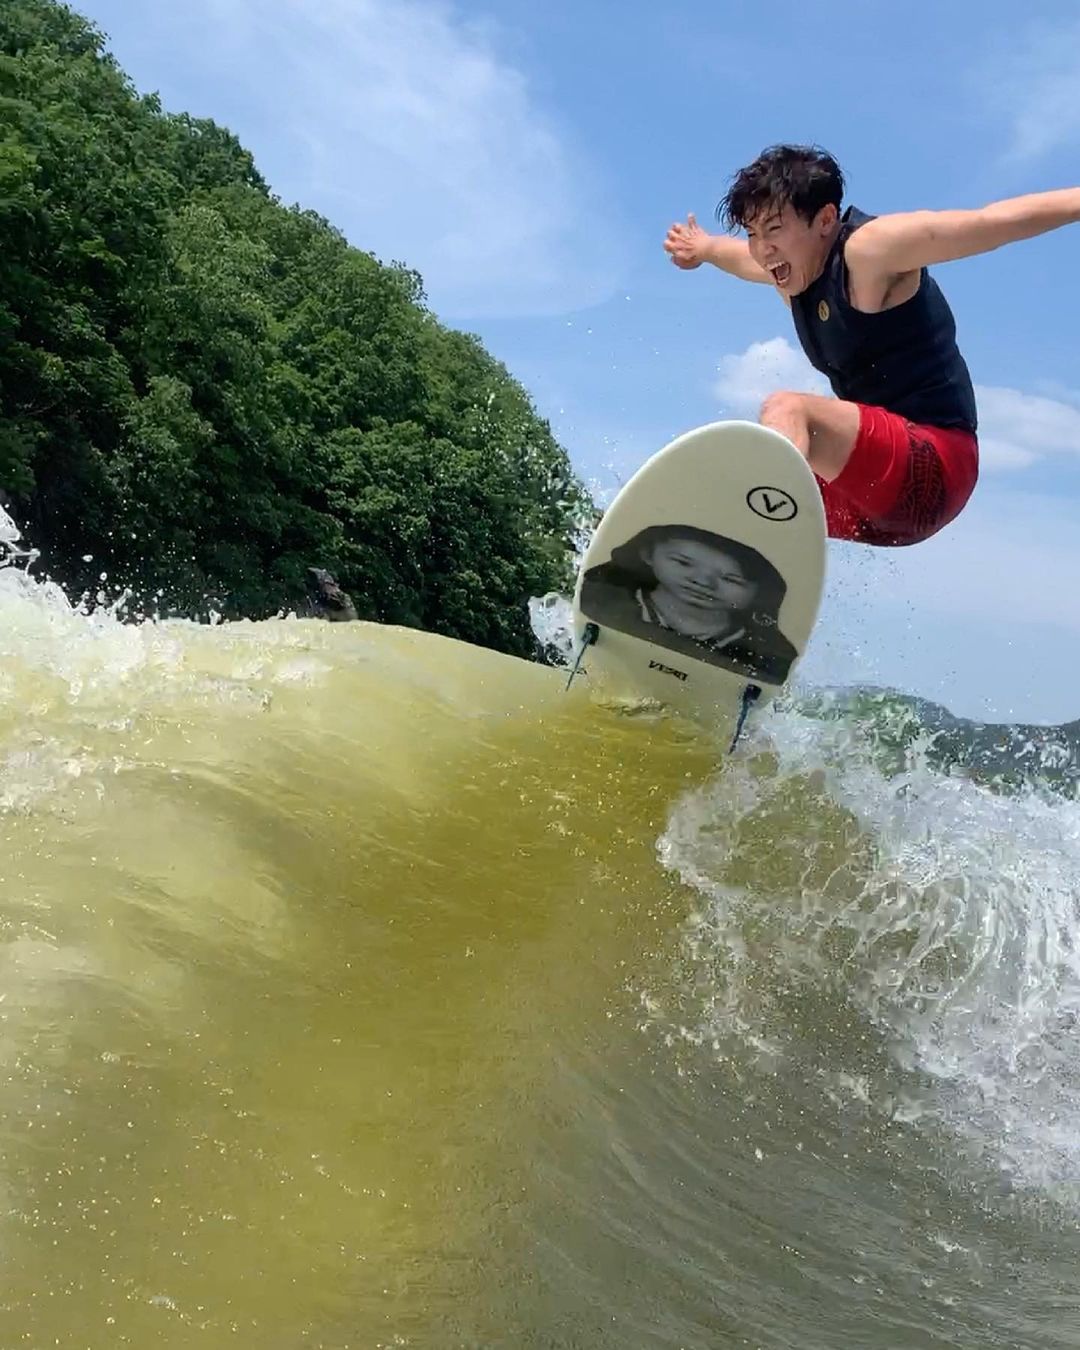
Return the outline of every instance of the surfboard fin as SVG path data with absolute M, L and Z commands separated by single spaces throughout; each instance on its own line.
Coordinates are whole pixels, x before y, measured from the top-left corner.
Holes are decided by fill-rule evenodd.
M 586 649 L 597 641 L 600 632 L 599 627 L 596 623 L 590 621 L 585 624 L 582 639 L 577 652 L 574 663 L 567 681 L 566 690 L 569 689 L 574 678 L 579 672 Z
M 760 696 L 762 692 L 761 688 L 750 683 L 744 690 L 742 696 L 740 710 L 733 737 L 729 749 L 729 754 L 733 752 L 739 740 L 745 725 L 749 712 Z

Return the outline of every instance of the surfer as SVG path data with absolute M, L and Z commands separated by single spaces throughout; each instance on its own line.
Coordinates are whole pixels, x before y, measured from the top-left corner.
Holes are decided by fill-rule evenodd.
M 827 377 L 836 398 L 789 391 L 772 392 L 761 407 L 760 422 L 788 437 L 807 460 L 821 487 L 829 536 L 878 545 L 908 545 L 925 540 L 951 522 L 967 504 L 979 476 L 976 403 L 969 371 L 957 345 L 953 313 L 927 267 L 989 251 L 1080 219 L 1080 190 L 1052 191 L 1001 201 L 976 210 L 923 211 L 871 216 L 850 205 L 841 213 L 845 178 L 834 158 L 816 147 L 780 145 L 768 149 L 735 176 L 716 214 L 729 231 L 742 227 L 746 239 L 705 232 L 692 216 L 671 226 L 663 246 L 676 266 L 689 270 L 708 262 L 743 280 L 772 285 L 791 310 L 797 336 L 810 363 Z
M 687 524 L 647 527 L 613 550 L 611 560 L 586 572 L 580 597 L 583 611 L 611 628 L 637 635 L 673 649 L 779 683 L 785 679 L 797 651 L 778 628 L 778 617 L 787 586 L 775 568 L 755 548 Z

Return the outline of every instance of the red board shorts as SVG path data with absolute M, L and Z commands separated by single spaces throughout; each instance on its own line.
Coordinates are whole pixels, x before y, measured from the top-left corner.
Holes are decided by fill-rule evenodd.
M 859 404 L 860 427 L 854 448 L 842 472 L 830 483 L 818 478 L 824 502 L 828 537 L 882 546 L 908 545 L 924 541 L 953 520 L 967 503 L 978 478 L 978 448 L 976 436 L 967 430 L 915 424 L 883 408 Z

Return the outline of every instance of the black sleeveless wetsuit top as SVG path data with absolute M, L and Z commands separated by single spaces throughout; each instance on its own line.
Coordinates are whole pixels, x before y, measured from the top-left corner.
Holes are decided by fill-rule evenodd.
M 917 293 L 904 303 L 878 313 L 863 313 L 848 303 L 844 247 L 851 233 L 873 218 L 851 206 L 842 215 L 841 229 L 829 254 L 822 274 L 804 293 L 792 297 L 791 308 L 797 334 L 810 363 L 827 377 L 834 393 L 841 399 L 885 408 L 915 423 L 976 431 L 977 423 L 975 399 L 969 371 L 956 343 L 955 321 L 946 299 L 924 267 Z

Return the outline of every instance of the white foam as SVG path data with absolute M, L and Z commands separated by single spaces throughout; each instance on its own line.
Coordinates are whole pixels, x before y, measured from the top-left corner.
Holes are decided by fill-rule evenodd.
M 1032 790 L 1008 797 L 928 764 L 925 744 L 915 739 L 899 771 L 887 773 L 876 763 L 873 739 L 851 721 L 819 721 L 782 707 L 769 721 L 770 773 L 749 750 L 707 786 L 680 801 L 659 844 L 660 859 L 708 901 L 686 931 L 691 958 L 707 964 L 714 987 L 705 1017 L 716 1035 L 769 1036 L 779 1015 L 767 992 L 803 979 L 850 1003 L 879 1030 L 899 1069 L 938 1082 L 940 1089 L 928 1112 L 976 1141 L 1014 1182 L 1059 1190 L 1080 1173 L 1080 1002 L 1080 804 Z M 860 1085 L 854 1097 L 866 1096 L 865 1082 L 835 1063 L 831 1081 Z M 909 1101 L 901 1110 L 916 1119 Z

